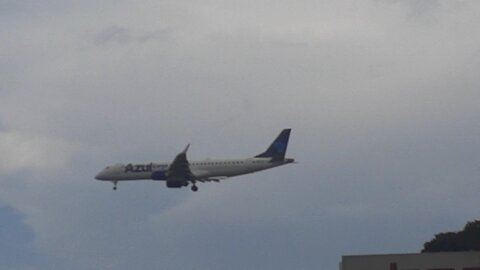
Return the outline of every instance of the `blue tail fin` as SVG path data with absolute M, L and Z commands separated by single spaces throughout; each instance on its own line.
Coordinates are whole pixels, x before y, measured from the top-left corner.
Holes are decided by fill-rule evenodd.
M 266 151 L 254 157 L 268 157 L 273 159 L 271 160 L 282 160 L 284 159 L 287 148 L 288 143 L 291 130 L 292 129 L 284 129 L 277 137 L 269 147 Z

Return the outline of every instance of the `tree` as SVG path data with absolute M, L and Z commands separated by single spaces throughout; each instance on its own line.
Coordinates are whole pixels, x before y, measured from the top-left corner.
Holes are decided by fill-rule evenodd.
M 449 232 L 436 234 L 434 238 L 430 241 L 425 243 L 423 248 L 422 253 L 434 252 L 459 251 L 480 251 L 480 220 L 475 220 L 466 224 L 463 231 L 457 232 Z

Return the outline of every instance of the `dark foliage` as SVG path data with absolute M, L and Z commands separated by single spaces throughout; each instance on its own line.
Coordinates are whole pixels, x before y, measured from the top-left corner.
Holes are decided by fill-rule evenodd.
M 461 251 L 480 251 L 480 220 L 475 220 L 466 224 L 463 231 L 457 232 L 451 232 L 436 234 L 433 240 L 425 243 L 422 253 L 433 252 Z

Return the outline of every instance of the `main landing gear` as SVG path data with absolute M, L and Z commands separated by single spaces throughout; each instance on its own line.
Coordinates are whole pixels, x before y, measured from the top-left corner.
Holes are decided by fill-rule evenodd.
M 192 181 L 191 191 L 192 190 L 194 192 L 198 191 L 198 187 L 196 185 L 196 181 Z
M 117 190 L 117 181 L 113 181 L 114 186 L 113 189 L 113 190 Z

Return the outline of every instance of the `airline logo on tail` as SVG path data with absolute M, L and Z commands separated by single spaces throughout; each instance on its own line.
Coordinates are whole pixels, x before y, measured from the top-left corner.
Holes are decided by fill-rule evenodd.
M 272 161 L 283 160 L 285 157 L 291 129 L 284 129 L 277 137 L 274 141 L 269 147 L 266 151 L 254 157 L 268 157 L 272 158 Z

